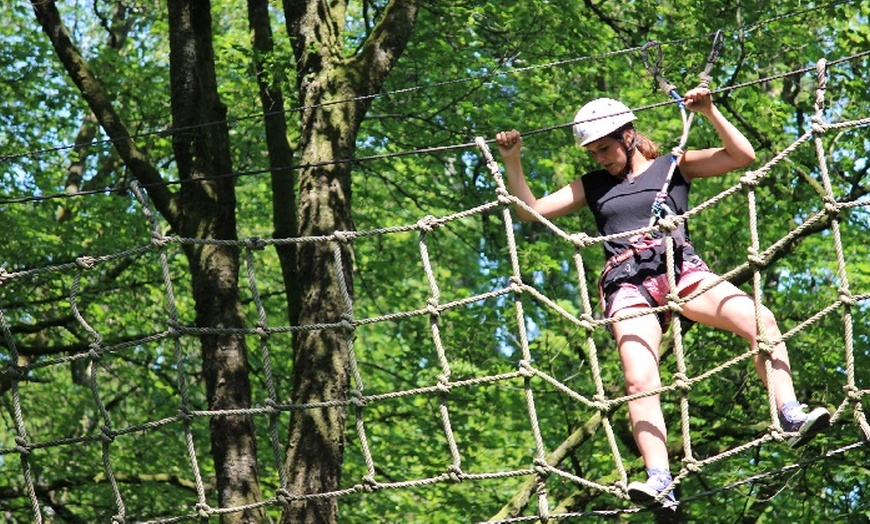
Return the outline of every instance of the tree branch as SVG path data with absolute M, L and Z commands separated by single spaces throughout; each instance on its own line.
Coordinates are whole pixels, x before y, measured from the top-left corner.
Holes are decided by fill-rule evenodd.
M 32 5 L 37 19 L 48 36 L 57 54 L 70 77 L 79 89 L 83 97 L 101 125 L 111 139 L 120 156 L 139 182 L 145 186 L 155 205 L 168 221 L 174 225 L 178 217 L 172 193 L 168 190 L 160 174 L 154 165 L 136 145 L 115 109 L 106 91 L 74 44 L 60 17 L 54 0 L 33 0 Z

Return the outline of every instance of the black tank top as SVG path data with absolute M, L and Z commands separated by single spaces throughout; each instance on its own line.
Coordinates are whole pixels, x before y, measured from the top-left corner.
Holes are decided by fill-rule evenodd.
M 652 208 L 656 195 L 662 188 L 673 161 L 671 155 L 657 157 L 645 171 L 633 181 L 613 176 L 603 169 L 590 172 L 581 178 L 588 205 L 594 216 L 599 233 L 603 235 L 610 235 L 648 227 L 652 212 Z M 680 173 L 679 167 L 675 166 L 675 170 L 669 185 L 666 205 L 677 214 L 684 214 L 688 209 L 688 196 L 690 184 Z M 625 238 L 603 243 L 605 257 L 609 258 L 622 252 L 632 244 L 632 239 Z M 687 224 L 683 222 L 673 234 L 676 245 L 681 245 L 689 241 Z
M 610 235 L 648 227 L 656 195 L 662 188 L 673 161 L 672 156 L 666 155 L 655 159 L 648 169 L 633 181 L 612 176 L 605 170 L 596 170 L 581 176 L 587 202 L 593 214 L 600 234 Z M 605 256 L 609 259 L 640 244 L 644 247 L 631 256 L 623 258 L 616 264 L 607 264 L 602 272 L 599 285 L 605 297 L 609 298 L 623 283 L 630 283 L 640 287 L 646 279 L 667 273 L 665 244 L 637 238 L 622 238 L 603 243 Z M 681 174 L 678 167 L 674 165 L 674 172 L 670 182 L 665 203 L 677 216 L 688 211 L 688 196 L 690 184 Z M 672 234 L 675 248 L 675 277 L 679 279 L 683 262 L 691 258 L 700 259 L 689 242 L 688 227 L 684 220 Z

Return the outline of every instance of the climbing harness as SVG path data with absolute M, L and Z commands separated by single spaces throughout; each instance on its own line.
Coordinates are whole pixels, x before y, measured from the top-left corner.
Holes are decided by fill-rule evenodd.
M 648 72 L 657 80 L 662 91 L 677 101 L 683 124 L 683 130 L 679 145 L 672 150 L 669 168 L 662 187 L 657 193 L 652 204 L 649 225 L 649 231 L 625 250 L 607 260 L 599 278 L 599 290 L 604 298 L 605 282 L 611 271 L 648 250 L 661 250 L 665 248 L 663 232 L 652 229 L 658 222 L 667 217 L 677 215 L 666 202 L 675 170 L 679 159 L 682 155 L 693 119 L 694 113 L 686 110 L 684 102 L 675 85 L 669 82 L 660 72 L 662 57 L 661 45 L 657 42 L 651 41 L 642 47 L 642 56 Z M 710 82 L 710 72 L 722 46 L 721 31 L 717 31 L 714 36 L 712 49 L 707 59 L 705 69 L 700 75 L 701 81 L 698 87 L 707 88 Z M 650 50 L 658 51 L 654 61 L 650 62 Z M 688 239 L 683 239 L 681 248 L 688 246 Z

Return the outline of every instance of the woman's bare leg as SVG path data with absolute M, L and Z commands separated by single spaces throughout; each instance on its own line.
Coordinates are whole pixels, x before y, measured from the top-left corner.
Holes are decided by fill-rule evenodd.
M 662 336 L 662 332 L 655 315 L 650 314 L 618 322 L 612 326 L 619 350 L 625 377 L 627 394 L 634 394 L 652 390 L 661 387 L 658 353 Z M 669 469 L 669 461 L 666 436 L 667 432 L 658 394 L 633 400 L 628 403 L 632 432 L 647 469 L 656 468 Z M 622 309 L 618 314 L 623 314 L 640 309 L 649 309 L 645 308 Z
M 753 349 L 757 346 L 758 332 L 754 301 L 751 297 L 729 282 L 725 281 L 718 284 L 698 297 L 683 305 L 683 315 L 689 319 L 716 328 L 727 330 L 747 340 Z M 792 378 L 788 353 L 785 343 L 780 342 L 774 348 L 770 356 L 772 367 L 772 381 L 777 407 L 796 399 Z M 775 339 L 780 337 L 781 333 L 773 314 L 763 305 L 760 314 L 764 334 L 767 339 Z M 764 354 L 757 354 L 755 358 L 755 367 L 763 383 L 767 386 L 767 378 Z M 687 295 L 715 277 L 710 277 L 707 281 L 703 281 L 683 291 L 682 295 Z

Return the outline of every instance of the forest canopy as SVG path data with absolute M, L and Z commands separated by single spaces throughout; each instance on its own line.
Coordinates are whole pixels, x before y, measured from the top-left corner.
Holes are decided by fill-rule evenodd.
M 716 131 L 699 116 L 686 128 L 678 102 L 662 90 L 649 65 L 681 93 L 707 80 L 717 106 L 752 141 L 758 158 L 747 170 L 693 183 L 690 220 L 693 243 L 712 267 L 776 313 L 790 351 L 798 397 L 830 408 L 835 425 L 805 448 L 789 450 L 771 415 L 768 393 L 754 375 L 749 345 L 734 335 L 685 323 L 668 333 L 662 349 L 663 398 L 683 520 L 726 522 L 865 522 L 870 512 L 866 408 L 870 381 L 868 198 L 870 2 L 595 1 L 421 2 L 412 0 L 302 1 L 91 0 L 72 2 L 14 0 L 0 29 L 0 207 L 4 216 L 0 270 L 0 414 L 0 511 L 8 522 L 511 522 L 651 519 L 628 502 L 623 488 L 644 471 L 627 420 L 621 364 L 600 309 L 597 281 L 603 255 L 592 215 L 584 211 L 543 223 L 518 222 L 492 139 L 499 130 L 518 129 L 524 140 L 523 162 L 533 191 L 543 196 L 595 167 L 592 157 L 574 144 L 570 125 L 579 106 L 595 97 L 617 97 L 636 112 L 639 126 L 669 154 L 687 129 L 686 148 L 715 145 Z

